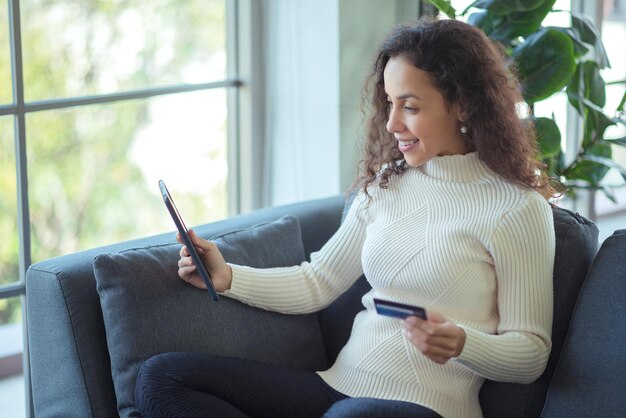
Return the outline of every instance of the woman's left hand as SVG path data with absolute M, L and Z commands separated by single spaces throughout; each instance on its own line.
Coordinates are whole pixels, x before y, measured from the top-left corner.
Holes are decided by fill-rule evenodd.
M 433 312 L 428 312 L 428 321 L 414 316 L 409 317 L 403 320 L 403 333 L 408 340 L 421 352 L 427 357 L 438 364 L 445 364 L 450 358 L 457 357 L 461 354 L 465 343 L 466 335 L 464 329 L 447 320 L 440 315 Z

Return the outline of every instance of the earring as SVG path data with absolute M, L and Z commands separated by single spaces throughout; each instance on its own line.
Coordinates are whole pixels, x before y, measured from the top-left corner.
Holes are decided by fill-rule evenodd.
M 468 129 L 466 125 L 461 125 L 460 130 L 460 131 L 462 134 L 466 134 L 468 131 Z

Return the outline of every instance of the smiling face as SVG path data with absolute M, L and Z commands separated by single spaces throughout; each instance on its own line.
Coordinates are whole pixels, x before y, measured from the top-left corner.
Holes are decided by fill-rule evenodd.
M 427 72 L 419 69 L 413 65 L 404 56 L 396 56 L 390 58 L 384 69 L 384 84 L 389 103 L 389 118 L 386 126 L 388 131 L 394 135 L 399 149 L 410 166 L 416 167 L 425 163 L 436 156 L 443 155 L 463 154 L 467 153 L 465 142 L 460 132 L 459 109 L 457 104 L 450 104 L 447 109 L 444 97 L 433 85 Z

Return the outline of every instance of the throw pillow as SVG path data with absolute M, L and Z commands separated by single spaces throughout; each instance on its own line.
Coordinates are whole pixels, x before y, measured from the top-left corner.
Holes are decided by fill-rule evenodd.
M 177 263 L 180 244 L 172 244 L 141 248 L 97 256 L 94 261 L 94 271 L 101 303 L 111 361 L 111 368 L 120 417 L 141 417 L 134 404 L 134 387 L 138 371 L 142 363 L 155 354 L 174 351 L 191 351 L 254 359 L 305 370 L 319 370 L 326 367 L 323 342 L 315 314 L 303 315 L 284 315 L 251 307 L 225 297 L 214 303 L 207 292 L 185 283 L 177 277 Z M 213 238 L 228 262 L 263 268 L 296 265 L 305 260 L 298 218 L 287 216 L 273 222 L 261 224 Z

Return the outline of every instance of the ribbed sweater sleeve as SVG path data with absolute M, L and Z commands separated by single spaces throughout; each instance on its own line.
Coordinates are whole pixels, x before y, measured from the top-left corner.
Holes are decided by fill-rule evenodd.
M 551 331 L 553 308 L 553 292 L 552 277 L 555 246 L 553 220 L 549 205 L 536 193 L 523 205 L 505 214 L 496 228 L 491 241 L 490 250 L 496 270 L 499 323 L 496 336 L 483 333 L 466 326 L 467 339 L 462 354 L 455 360 L 478 374 L 491 380 L 530 383 L 544 371 L 551 347 Z
M 319 251 L 311 254 L 311 262 L 302 262 L 299 266 L 259 269 L 231 264 L 233 278 L 230 290 L 223 293 L 228 296 L 232 297 L 252 306 L 288 314 L 297 314 L 314 312 L 327 306 L 349 288 L 363 273 L 361 261 L 361 254 L 365 236 L 365 226 L 364 198 L 360 195 L 356 198 L 340 228 Z

